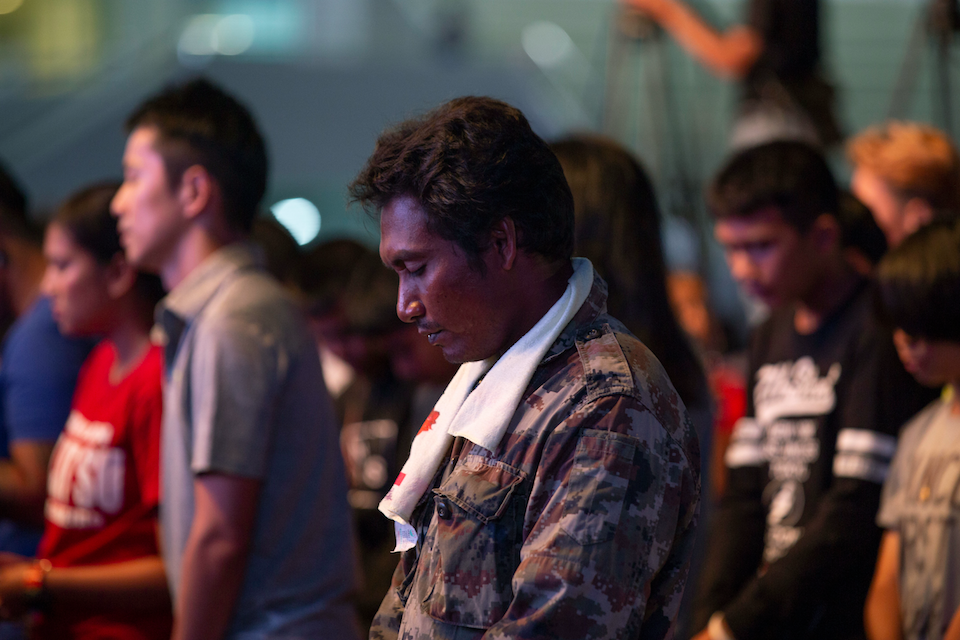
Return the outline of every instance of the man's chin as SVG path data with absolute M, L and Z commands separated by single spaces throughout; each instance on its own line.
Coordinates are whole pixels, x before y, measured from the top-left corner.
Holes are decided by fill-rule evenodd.
M 454 353 L 449 351 L 443 347 L 439 347 L 445 359 L 449 362 L 453 364 L 462 364 L 467 361 L 460 354 Z
M 125 259 L 129 265 L 139 270 L 144 270 L 142 265 L 143 259 L 142 254 L 135 249 L 124 244 L 123 249 Z
M 748 289 L 747 292 L 748 297 L 757 302 L 771 309 L 777 308 L 783 305 L 784 301 L 777 295 L 769 291 L 761 289 Z
M 146 255 L 127 249 L 125 252 L 125 258 L 130 265 L 139 271 L 151 274 L 159 274 L 161 269 L 157 261 L 150 260 Z
M 468 344 L 461 340 L 461 336 L 454 336 L 445 331 L 442 335 L 442 339 L 437 342 L 434 346 L 441 349 L 442 354 L 447 361 L 454 364 L 461 364 L 472 362 L 482 361 L 494 356 L 497 353 L 486 354 L 476 351 L 471 351 L 471 348 L 476 349 L 481 349 L 483 345 L 473 344 Z
M 948 381 L 942 376 L 938 376 L 928 371 L 921 369 L 908 372 L 916 379 L 918 383 L 926 387 L 935 388 L 945 385 Z
M 445 359 L 450 363 L 460 365 L 472 361 L 479 360 L 482 358 L 471 358 L 469 354 L 465 353 L 454 345 L 438 345 Z

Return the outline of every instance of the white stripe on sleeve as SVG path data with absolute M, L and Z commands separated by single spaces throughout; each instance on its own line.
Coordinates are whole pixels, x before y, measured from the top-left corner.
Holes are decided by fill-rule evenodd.
M 737 421 L 732 434 L 730 444 L 726 450 L 724 460 L 727 467 L 732 468 L 755 466 L 762 466 L 766 461 L 762 446 L 763 428 L 752 418 L 744 417 Z
M 837 455 L 849 453 L 872 455 L 888 459 L 892 458 L 896 448 L 896 440 L 894 436 L 864 429 L 841 429 L 837 437 Z
M 833 462 L 833 470 L 834 476 L 861 480 L 878 483 L 882 483 L 888 474 L 890 466 L 889 462 L 879 461 L 864 455 L 838 453 Z

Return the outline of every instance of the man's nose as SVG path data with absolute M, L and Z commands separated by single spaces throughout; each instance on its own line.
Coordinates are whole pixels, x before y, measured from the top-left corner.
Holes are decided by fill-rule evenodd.
M 40 286 L 41 293 L 47 296 L 52 296 L 54 292 L 53 287 L 52 276 L 50 272 L 52 267 L 48 266 L 45 271 L 41 281 Z
M 423 316 L 425 312 L 424 306 L 417 296 L 402 287 L 398 290 L 397 313 L 398 317 L 403 321 L 408 323 L 413 322 L 419 317 Z
M 733 251 L 727 253 L 727 259 L 731 274 L 736 281 L 741 282 L 752 278 L 755 271 L 755 265 L 745 252 L 741 251 Z
M 112 215 L 116 217 L 120 216 L 123 210 L 124 198 L 125 191 L 122 185 L 116 193 L 110 203 L 110 211 Z

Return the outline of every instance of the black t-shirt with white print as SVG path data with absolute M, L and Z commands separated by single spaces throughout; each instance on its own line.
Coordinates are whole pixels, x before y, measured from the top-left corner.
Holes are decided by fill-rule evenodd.
M 890 334 L 875 321 L 869 285 L 863 280 L 813 334 L 799 334 L 794 327 L 794 309 L 786 308 L 776 311 L 752 336 L 747 416 L 736 425 L 726 457 L 729 476 L 728 489 L 711 528 L 711 543 L 695 614 L 699 623 L 721 609 L 738 640 L 761 638 L 862 638 L 862 613 L 881 534 L 874 522 L 881 488 L 894 453 L 899 427 L 930 400 L 935 393 L 918 385 L 904 370 L 896 355 Z

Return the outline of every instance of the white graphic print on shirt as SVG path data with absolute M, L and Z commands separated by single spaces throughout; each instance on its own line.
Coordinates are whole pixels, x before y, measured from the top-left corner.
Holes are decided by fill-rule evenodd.
M 104 523 L 104 515 L 118 512 L 123 505 L 126 453 L 120 448 L 111 447 L 114 435 L 114 426 L 104 422 L 92 422 L 76 411 L 71 411 L 65 429 L 52 453 L 48 483 L 48 497 L 45 507 L 45 515 L 53 523 L 63 528 L 79 528 L 102 527 Z
M 745 418 L 737 424 L 726 458 L 729 467 L 768 464 L 770 482 L 764 490 L 763 500 L 767 508 L 767 523 L 764 556 L 765 562 L 772 562 L 783 556 L 798 540 L 803 530 L 798 524 L 803 514 L 805 504 L 804 483 L 809 478 L 810 466 L 820 457 L 821 445 L 817 433 L 818 419 L 834 410 L 836 403 L 835 387 L 841 373 L 840 363 L 834 363 L 824 376 L 820 376 L 818 368 L 811 357 L 803 357 L 794 362 L 785 362 L 761 366 L 757 371 L 754 392 L 755 419 Z

